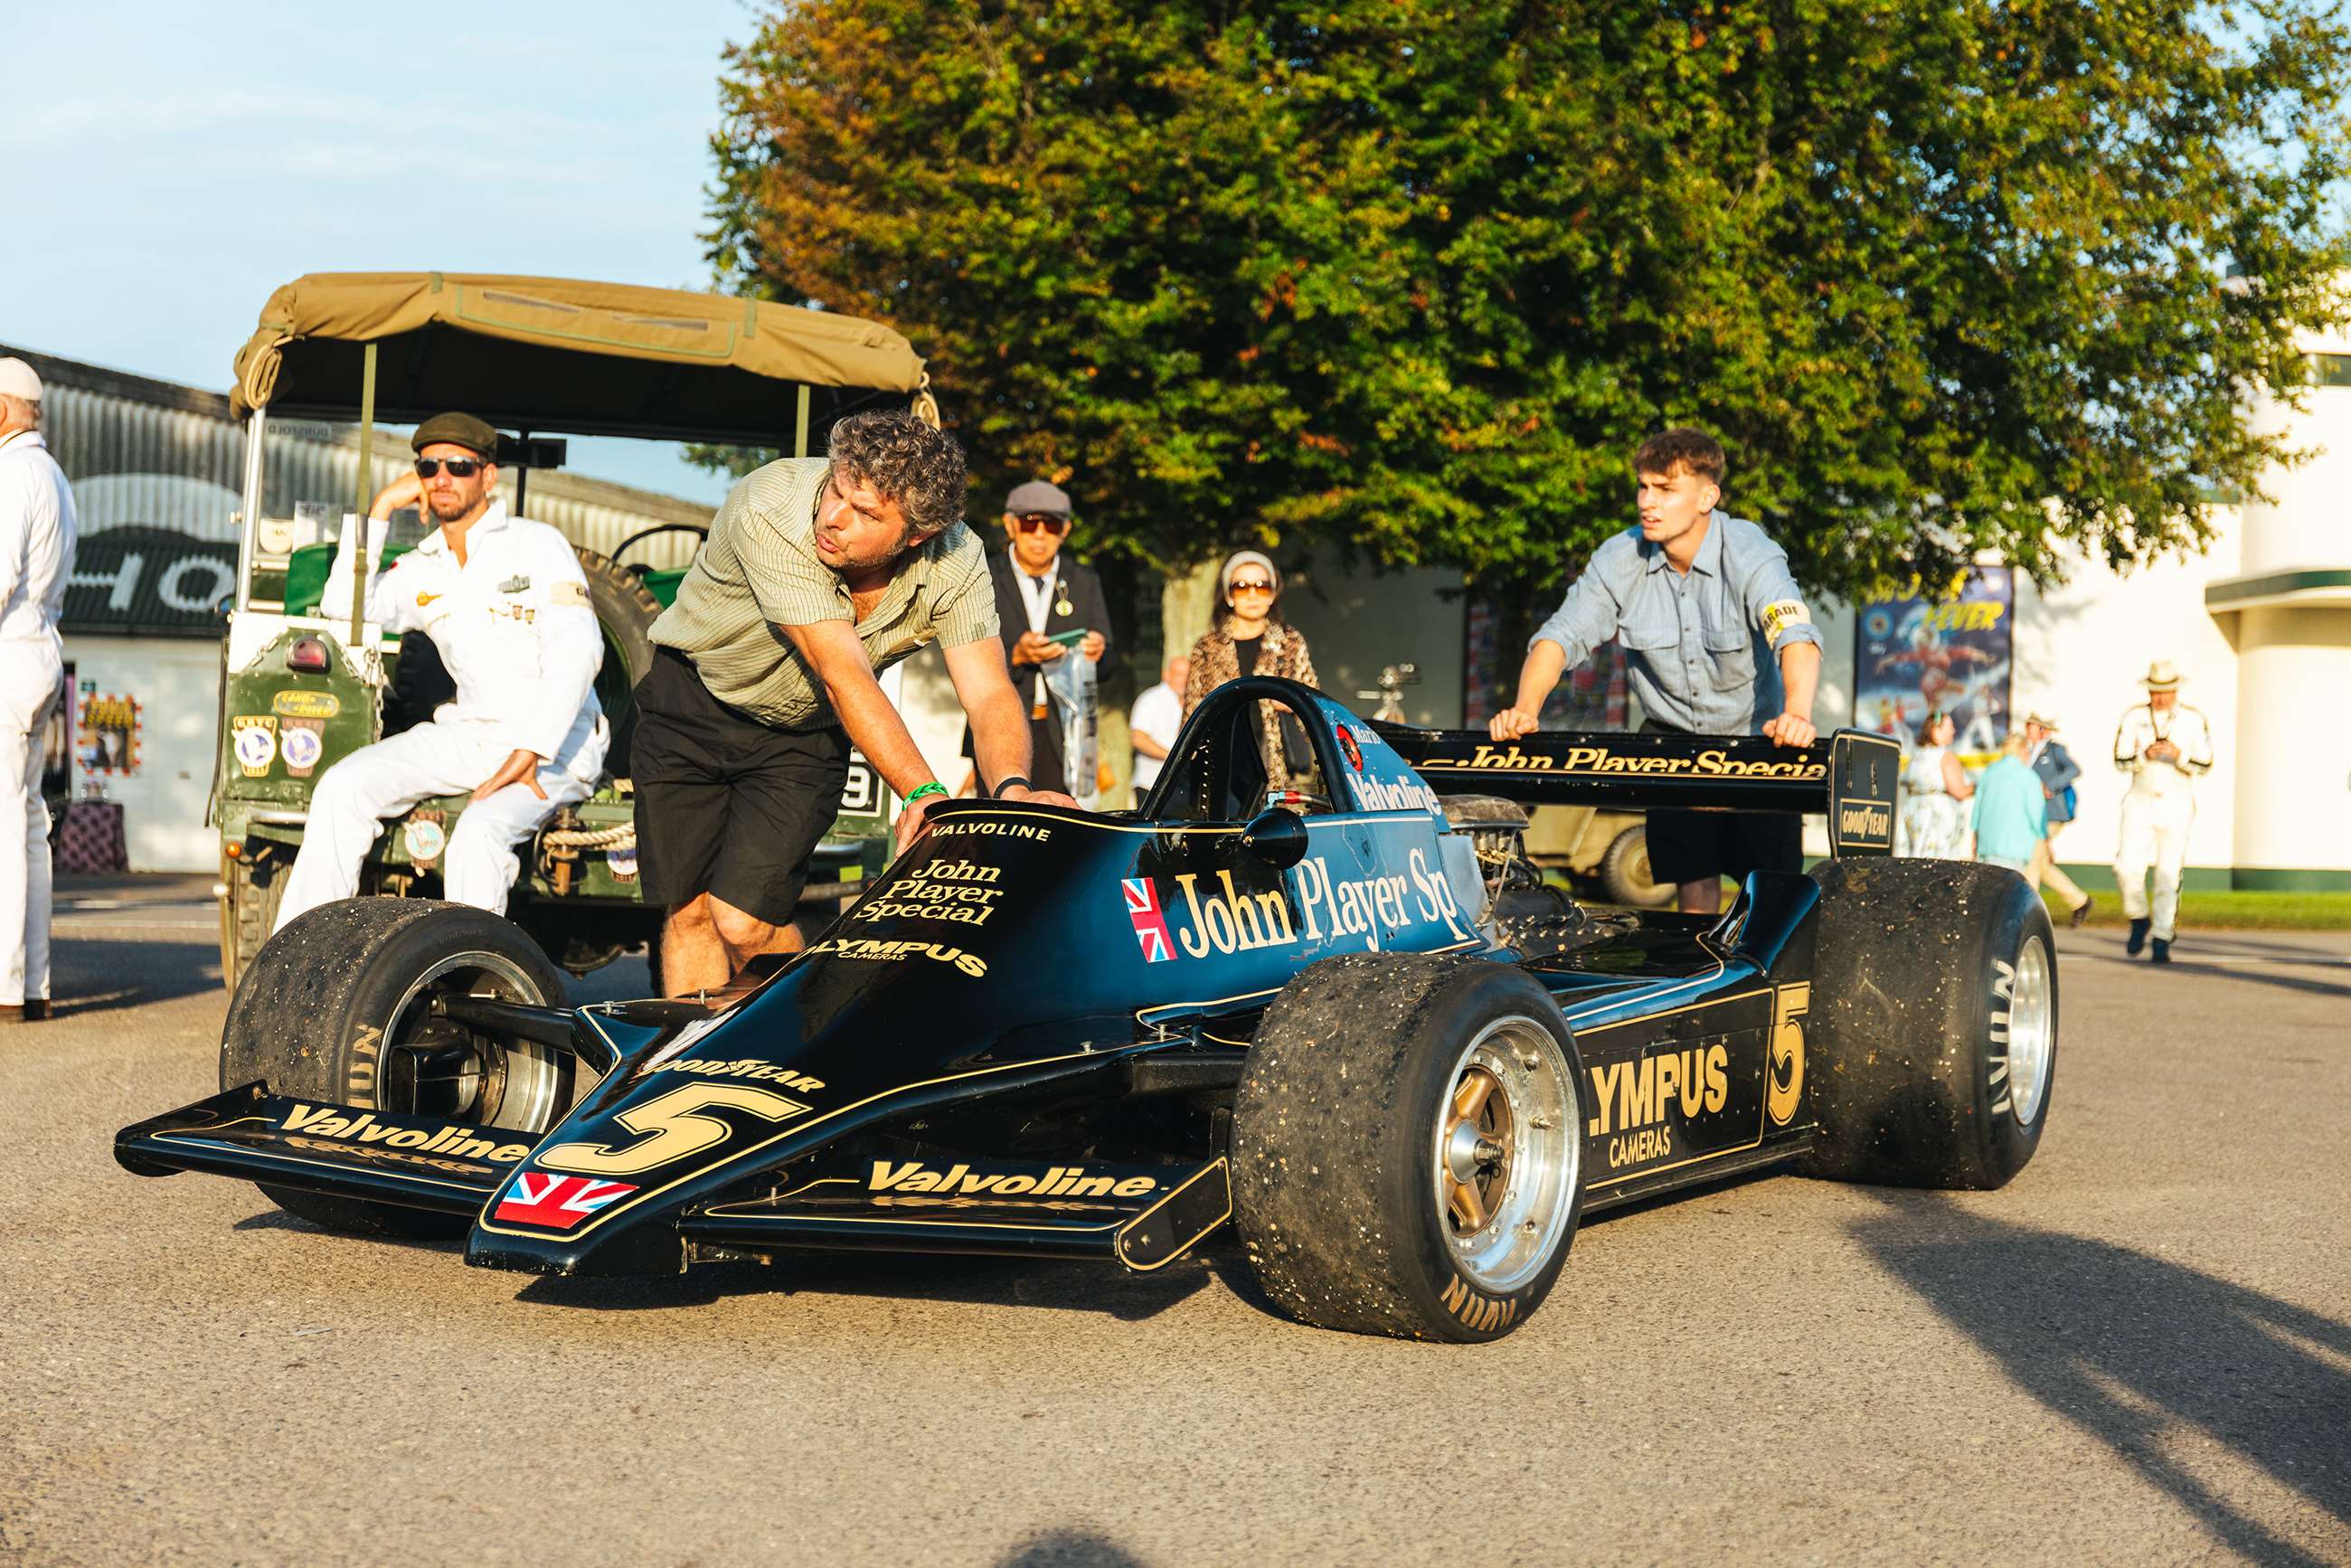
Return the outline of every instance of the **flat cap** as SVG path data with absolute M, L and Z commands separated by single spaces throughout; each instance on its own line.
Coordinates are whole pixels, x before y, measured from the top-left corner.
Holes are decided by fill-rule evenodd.
M 0 358 L 0 393 L 37 403 L 42 401 L 43 388 L 37 373 L 23 360 L 13 357 Z
M 1004 507 L 1006 513 L 1012 516 L 1047 515 L 1067 519 L 1072 515 L 1072 505 L 1070 496 L 1060 487 L 1047 481 L 1032 480 L 1014 487 L 1007 497 Z
M 420 453 L 429 444 L 439 443 L 454 444 L 467 448 L 489 461 L 496 461 L 499 434 L 493 426 L 471 414 L 453 411 L 437 415 L 419 425 L 412 438 L 412 448 Z

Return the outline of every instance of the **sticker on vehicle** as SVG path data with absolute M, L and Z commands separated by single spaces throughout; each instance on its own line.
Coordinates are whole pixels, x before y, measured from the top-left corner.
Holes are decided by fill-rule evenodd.
M 633 1185 L 580 1176 L 525 1172 L 517 1173 L 494 1211 L 494 1219 L 554 1229 L 569 1229 L 616 1200 L 638 1190 Z

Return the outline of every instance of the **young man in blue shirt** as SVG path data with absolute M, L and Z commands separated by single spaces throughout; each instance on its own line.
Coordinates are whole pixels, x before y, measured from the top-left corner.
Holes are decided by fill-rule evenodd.
M 1785 747 L 1809 747 L 1817 736 L 1811 716 L 1821 661 L 1818 635 L 1788 568 L 1784 551 L 1756 525 L 1719 510 L 1726 464 L 1721 445 L 1702 431 L 1677 427 L 1648 438 L 1635 455 L 1639 524 L 1604 542 L 1531 644 L 1514 702 L 1489 724 L 1495 740 L 1512 740 L 1539 728 L 1541 705 L 1563 674 L 1613 637 L 1625 649 L 1633 689 L 1646 716 L 1643 732 L 1766 736 Z M 1801 871 L 1801 818 L 1789 815 L 1651 810 L 1647 843 L 1654 875 L 1678 885 L 1681 910 L 1709 915 L 1720 911 L 1720 877 L 1761 869 Z

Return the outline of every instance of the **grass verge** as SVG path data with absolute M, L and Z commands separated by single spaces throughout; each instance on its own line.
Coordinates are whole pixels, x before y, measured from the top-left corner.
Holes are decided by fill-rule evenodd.
M 2236 930 L 2351 930 L 2351 892 L 2189 891 L 2180 895 L 2177 924 L 2183 929 Z M 2095 894 L 2091 925 L 2120 927 L 2126 925 L 2117 895 L 2110 892 Z M 2045 888 L 2043 894 L 2053 922 L 2062 927 L 2071 916 L 2068 910 Z

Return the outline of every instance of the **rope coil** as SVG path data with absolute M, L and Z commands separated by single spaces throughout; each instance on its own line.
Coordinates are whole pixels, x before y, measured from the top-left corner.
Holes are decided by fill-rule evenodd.
M 588 849 L 621 847 L 634 847 L 636 836 L 634 826 L 631 823 L 596 830 L 562 829 L 548 831 L 541 838 L 548 846 Z

